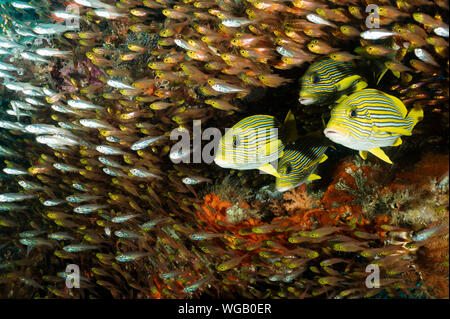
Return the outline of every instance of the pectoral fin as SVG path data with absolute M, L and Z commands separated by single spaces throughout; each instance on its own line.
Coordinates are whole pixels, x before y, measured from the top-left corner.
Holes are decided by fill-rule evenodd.
M 324 153 L 319 162 L 320 163 L 322 163 L 328 159 L 328 156 L 325 154 Z
M 402 144 L 402 141 L 400 137 L 396 140 L 396 142 L 391 146 L 398 146 Z
M 266 164 L 259 167 L 257 168 L 260 170 L 266 173 L 274 176 L 278 178 L 280 178 L 280 176 L 274 166 L 269 163 Z
M 338 91 L 341 91 L 346 89 L 353 85 L 353 83 L 354 83 L 362 77 L 358 75 L 352 75 L 354 76 L 350 76 L 343 79 L 337 83 L 337 87 Z
M 307 179 L 309 181 L 311 181 L 321 179 L 321 178 L 320 176 L 315 174 L 311 174 Z
M 384 152 L 381 148 L 377 147 L 379 148 L 373 148 L 369 150 L 369 152 L 386 162 L 390 164 L 393 164 L 391 160 L 389 158 Z
M 367 158 L 367 156 L 368 152 L 366 151 L 364 151 L 360 150 L 359 153 L 362 159 L 366 160 Z

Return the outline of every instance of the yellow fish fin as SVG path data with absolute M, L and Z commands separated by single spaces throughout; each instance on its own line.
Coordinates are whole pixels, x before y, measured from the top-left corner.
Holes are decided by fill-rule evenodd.
M 320 163 L 322 163 L 328 159 L 328 156 L 325 154 L 324 153 L 319 162 Z
M 365 89 L 368 85 L 365 81 L 359 81 L 355 86 L 355 90 L 354 90 L 355 92 L 358 91 Z
M 393 164 L 391 160 L 389 158 L 381 148 L 377 147 L 378 148 L 373 148 L 369 150 L 368 151 L 379 158 L 386 162 L 390 164 Z
M 364 151 L 360 150 L 359 153 L 362 159 L 366 160 L 367 158 L 367 156 L 368 152 L 366 151 Z
M 269 163 L 266 164 L 259 167 L 257 168 L 260 170 L 266 173 L 274 176 L 278 178 L 280 178 L 280 176 L 278 172 L 277 171 L 274 166 Z
M 413 118 L 415 123 L 414 126 L 420 121 L 422 120 L 424 116 L 424 112 L 423 112 L 422 108 L 414 108 L 410 110 L 407 116 L 409 118 Z
M 361 78 L 361 76 L 357 75 L 352 75 L 354 76 L 350 76 L 343 79 L 337 83 L 337 87 L 338 91 L 341 91 L 346 89 L 353 85 L 355 82 Z
M 298 138 L 298 134 L 296 126 L 296 120 L 294 114 L 293 114 L 290 109 L 286 116 L 284 123 L 284 129 L 286 137 L 286 142 L 288 143 L 296 141 Z
M 381 80 L 385 74 L 388 70 L 388 68 L 385 68 L 380 75 L 377 81 L 376 85 L 378 85 Z
M 315 174 L 311 174 L 307 179 L 309 181 L 311 181 L 321 179 L 321 178 L 320 176 Z
M 396 140 L 396 142 L 391 146 L 398 146 L 402 144 L 402 141 L 400 137 Z
M 400 72 L 398 71 L 392 71 L 393 75 L 398 78 L 400 78 Z

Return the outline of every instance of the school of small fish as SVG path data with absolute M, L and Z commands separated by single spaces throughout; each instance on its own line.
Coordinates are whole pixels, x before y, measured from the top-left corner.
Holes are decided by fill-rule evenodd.
M 407 144 L 417 132 L 432 131 L 442 139 L 440 128 L 448 129 L 449 73 L 448 46 L 448 0 L 376 0 L 376 14 L 369 20 L 365 0 L 75 0 L 0 1 L 0 157 L 4 162 L 0 176 L 0 252 L 8 251 L 8 259 L 0 254 L 0 296 L 15 298 L 187 298 L 200 296 L 262 298 L 368 298 L 386 290 L 392 296 L 408 287 L 397 275 L 414 268 L 414 251 L 443 229 L 434 226 L 417 232 L 377 224 L 376 231 L 344 220 L 340 226 L 320 225 L 309 228 L 288 217 L 246 228 L 217 223 L 207 229 L 202 219 L 201 188 L 214 183 L 225 170 L 260 170 L 275 177 L 275 189 L 283 193 L 307 182 L 322 178 L 316 172 L 328 158 L 326 152 L 339 146 L 358 151 L 363 160 L 372 155 L 392 165 L 388 147 Z M 231 126 L 218 143 L 212 165 L 176 164 L 174 160 L 196 156 L 193 151 L 171 153 L 171 132 L 187 130 L 193 136 L 195 120 L 201 120 L 203 128 Z M 381 288 L 369 290 L 364 284 L 367 263 L 375 263 L 383 269 Z M 67 264 L 80 265 L 82 289 L 66 289 Z M 394 244 L 388 244 L 389 233 L 405 232 L 409 235 Z M 285 92 L 274 98 L 267 97 L 278 90 Z M 235 232 L 220 232 L 222 226 Z M 379 28 L 367 27 L 378 22 Z

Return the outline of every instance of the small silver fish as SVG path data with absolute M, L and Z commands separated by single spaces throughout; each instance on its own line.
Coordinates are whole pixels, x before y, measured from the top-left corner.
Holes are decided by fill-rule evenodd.
M 61 205 L 67 202 L 65 201 L 67 200 L 58 199 L 54 199 L 56 200 L 47 200 L 43 202 L 43 205 L 49 207 L 51 207 Z
M 154 178 L 163 179 L 159 176 L 154 174 L 147 170 L 143 168 L 131 168 L 129 172 L 134 176 L 142 178 Z
M 48 238 L 60 241 L 65 240 L 74 240 L 75 238 L 66 233 L 60 232 L 56 232 L 58 233 L 54 233 L 48 234 Z
M 129 177 L 126 174 L 120 171 L 110 167 L 104 167 L 102 170 L 108 175 L 115 177 Z
M 70 51 L 62 51 L 57 49 L 51 48 L 40 48 L 35 51 L 37 55 L 48 57 L 60 57 L 69 55 L 72 52 Z
M 25 189 L 32 190 L 44 190 L 45 188 L 46 187 L 42 186 L 39 184 L 32 182 L 24 180 L 20 180 L 19 182 L 18 180 L 18 184 Z
M 100 196 L 84 195 L 80 194 L 82 195 L 72 195 L 68 196 L 65 198 L 68 202 L 75 203 L 80 203 L 84 202 L 101 198 Z
M 143 138 L 131 145 L 131 150 L 135 151 L 143 149 L 160 140 L 166 136 L 162 135 L 160 136 L 154 136 Z
M 78 109 L 87 110 L 94 109 L 99 110 L 103 109 L 103 107 L 95 105 L 86 101 L 80 100 L 72 100 L 74 99 L 67 101 L 67 104 L 73 108 Z
M 53 166 L 57 169 L 66 172 L 77 172 L 81 171 L 81 169 L 77 167 L 68 164 L 62 163 L 53 163 Z
M 15 8 L 17 9 L 21 9 L 26 10 L 31 9 L 35 10 L 38 8 L 34 6 L 29 4 L 29 3 L 22 1 L 13 1 L 9 4 Z
M 306 15 L 306 19 L 310 22 L 317 24 L 321 24 L 330 26 L 336 28 L 338 27 L 334 24 L 330 22 L 315 14 L 311 13 Z
M 425 50 L 421 48 L 418 48 L 414 49 L 414 54 L 422 61 L 435 66 L 438 67 L 440 66 L 434 59 L 430 53 L 429 53 Z
M 360 33 L 361 38 L 368 40 L 375 40 L 382 39 L 393 36 L 397 35 L 397 33 L 396 32 L 392 32 L 388 30 L 382 29 L 373 29 L 375 30 L 370 30 Z
M 246 18 L 233 18 L 229 19 L 224 19 L 222 20 L 222 24 L 227 27 L 230 27 L 235 28 L 245 26 L 249 24 L 254 23 L 254 21 Z
M 111 146 L 105 145 L 100 145 L 95 147 L 95 149 L 99 152 L 106 155 L 125 155 L 126 153 L 117 148 Z
M 116 168 L 124 169 L 124 166 L 113 160 L 109 158 L 103 156 L 99 156 L 98 159 L 102 164 Z
M 115 257 L 116 260 L 120 262 L 127 262 L 134 261 L 143 257 L 151 255 L 149 254 L 151 253 L 137 252 L 129 252 L 121 254 L 120 254 Z
M 24 169 L 14 168 L 4 168 L 3 170 L 6 174 L 13 175 L 29 175 L 29 173 L 28 171 Z
M 108 80 L 106 83 L 110 86 L 114 88 L 121 89 L 131 89 L 135 90 L 136 88 L 132 86 L 126 84 L 122 82 L 114 80 Z
M 63 247 L 63 250 L 69 252 L 80 252 L 90 250 L 98 249 L 99 247 L 94 245 L 82 244 L 71 244 L 73 245 L 68 245 Z
M 174 39 L 174 43 L 181 48 L 182 48 L 189 51 L 195 51 L 196 49 L 190 45 L 185 41 L 181 39 Z
M 89 128 L 102 129 L 112 130 L 115 128 L 103 122 L 103 121 L 91 119 L 80 119 L 79 122 L 81 125 Z
M 146 230 L 150 229 L 163 222 L 169 219 L 168 217 L 165 217 L 161 218 L 155 219 L 145 223 L 140 226 L 141 229 Z
M 182 182 L 185 184 L 189 185 L 193 185 L 205 182 L 212 183 L 212 180 L 207 178 L 200 177 L 196 177 L 190 176 L 182 179 Z
M 86 205 L 79 206 L 73 209 L 73 210 L 75 213 L 84 214 L 89 214 L 93 212 L 107 207 L 106 205 L 90 204 Z
M 37 196 L 33 195 L 28 195 L 20 193 L 3 193 L 5 194 L 0 194 L 0 202 L 14 202 L 21 201 L 34 198 Z
M 128 215 L 124 215 L 113 217 L 111 220 L 112 222 L 117 223 L 122 223 L 134 218 L 140 215 L 134 214 L 126 214 Z
M 43 231 L 33 230 L 28 230 L 30 231 L 26 231 L 19 233 L 19 236 L 22 238 L 30 238 L 38 236 L 44 233 Z
M 24 59 L 35 62 L 49 63 L 50 61 L 43 58 L 39 55 L 34 54 L 29 52 L 24 51 L 20 53 L 20 54 Z
M 125 238 L 129 239 L 133 238 L 137 238 L 141 237 L 140 235 L 129 230 L 121 229 L 114 232 L 114 233 L 117 237 L 121 238 Z
M 447 27 L 438 27 L 433 30 L 436 35 L 448 38 L 449 36 L 449 28 Z

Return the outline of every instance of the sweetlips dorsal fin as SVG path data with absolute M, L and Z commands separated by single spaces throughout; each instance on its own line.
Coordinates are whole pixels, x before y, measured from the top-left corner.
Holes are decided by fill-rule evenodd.
M 390 164 L 394 164 L 393 163 L 390 159 L 381 148 L 377 147 L 378 148 L 373 148 L 367 151 L 369 152 L 376 156 L 382 160 Z
M 298 137 L 298 133 L 296 125 L 296 120 L 294 115 L 291 110 L 289 110 L 284 121 L 283 129 L 285 137 L 286 143 L 288 144 L 297 140 L 299 136 Z
M 274 176 L 278 178 L 280 178 L 280 176 L 279 174 L 273 165 L 269 163 L 263 165 L 259 167 L 258 168 L 258 169 L 266 173 Z

